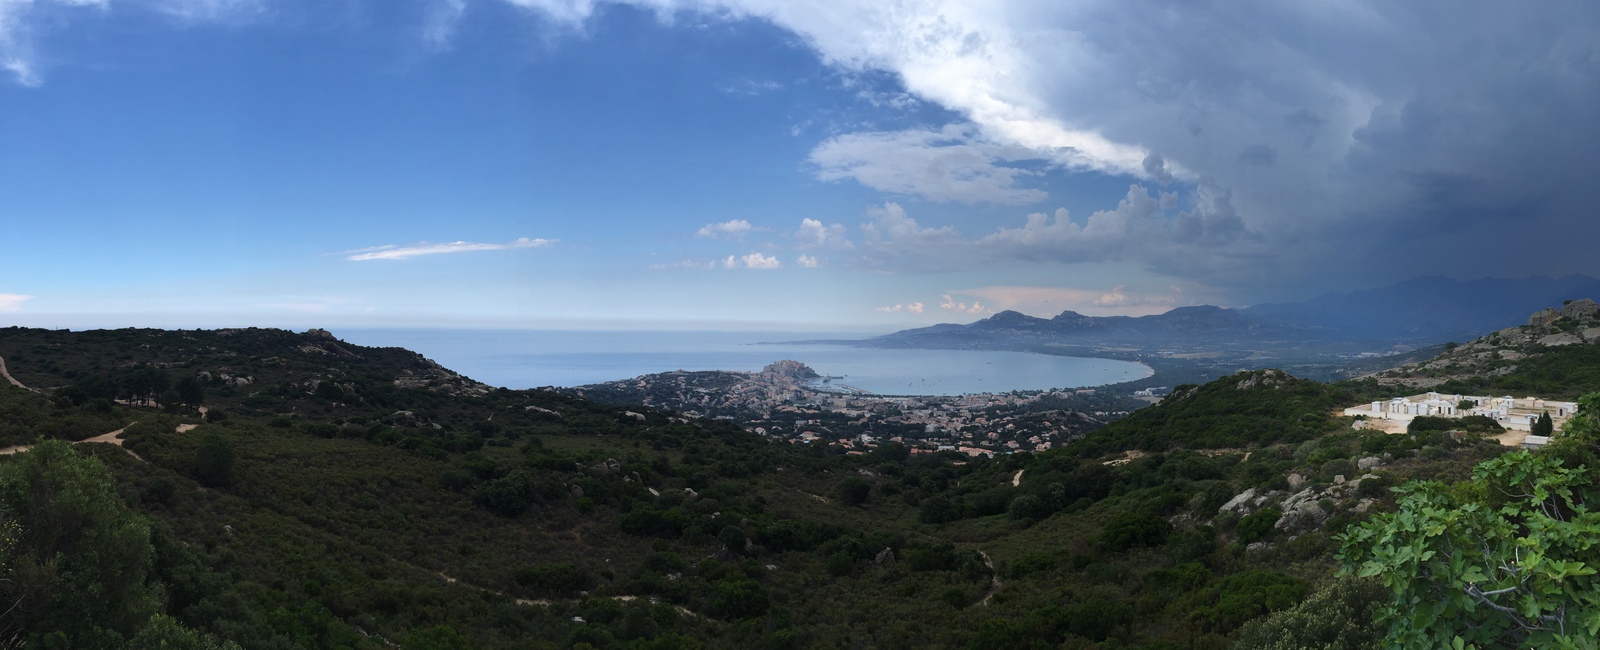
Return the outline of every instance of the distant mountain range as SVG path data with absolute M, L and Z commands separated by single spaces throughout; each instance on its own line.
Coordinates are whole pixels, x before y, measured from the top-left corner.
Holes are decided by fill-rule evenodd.
M 1262 349 L 1271 347 L 1360 342 L 1424 345 L 1473 338 L 1484 333 L 1523 323 L 1529 313 L 1570 300 L 1600 296 L 1600 280 L 1579 274 L 1560 278 L 1484 279 L 1465 282 L 1439 277 L 1418 278 L 1380 289 L 1328 294 L 1300 303 L 1268 303 L 1240 309 L 1206 306 L 1180 307 L 1162 314 L 1140 317 L 1090 317 L 1069 310 L 1048 319 L 1008 310 L 969 324 L 944 324 L 906 330 L 862 341 L 871 346 L 931 348 L 991 348 L 1049 344 L 1107 346 L 1121 345 L 1148 348 L 1232 347 Z

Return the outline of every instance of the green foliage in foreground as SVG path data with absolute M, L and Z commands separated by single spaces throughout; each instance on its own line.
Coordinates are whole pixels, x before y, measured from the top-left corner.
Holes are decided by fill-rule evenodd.
M 222 645 L 162 615 L 165 590 L 154 573 L 155 550 L 151 542 L 151 529 L 144 519 L 129 511 L 117 496 L 111 476 L 103 464 L 57 441 L 47 441 L 0 467 L 0 585 L 0 598 L 12 605 L 0 615 L 0 637 L 26 647 L 65 648 L 218 648 Z
M 1243 628 L 1232 650 L 1367 650 L 1376 646 L 1382 641 L 1382 630 L 1369 624 L 1377 616 L 1381 603 L 1390 595 L 1377 580 L 1342 577 L 1295 606 L 1247 623 Z
M 1593 468 L 1566 466 L 1560 446 L 1544 454 L 1520 451 L 1483 462 L 1474 471 L 1472 480 L 1449 485 L 1436 481 L 1413 482 L 1397 488 L 1399 512 L 1382 515 L 1352 529 L 1343 537 L 1340 558 L 1361 577 L 1376 577 L 1394 592 L 1394 598 L 1379 614 L 1389 627 L 1387 646 L 1394 648 L 1430 648 L 1460 646 L 1597 648 L 1600 631 L 1600 514 L 1589 510 L 1600 496 L 1600 483 Z M 1569 444 L 1592 445 L 1598 431 L 1592 429 L 1600 394 L 1583 398 L 1583 416 L 1568 424 Z

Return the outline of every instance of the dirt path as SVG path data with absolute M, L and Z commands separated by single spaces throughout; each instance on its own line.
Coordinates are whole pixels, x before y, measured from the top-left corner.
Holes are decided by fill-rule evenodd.
M 123 440 L 119 437 L 125 432 L 126 427 L 109 433 L 78 441 L 74 441 L 69 444 L 78 444 L 94 442 L 114 444 L 122 448 Z M 8 455 L 25 452 L 35 446 L 30 444 L 0 448 L 0 455 Z M 124 448 L 128 453 L 137 459 L 143 461 L 137 454 Z
M 12 376 L 7 369 L 5 363 L 4 358 L 0 356 L 0 375 L 11 384 L 22 389 L 37 393 L 38 391 L 23 384 Z
M 137 460 L 144 461 L 144 459 L 131 450 L 126 449 L 121 435 L 125 432 L 127 427 L 83 440 L 70 442 L 70 444 L 95 443 L 105 443 L 120 446 Z M 24 452 L 30 449 L 35 445 L 29 444 L 0 448 L 0 455 L 10 455 Z M 176 429 L 176 433 L 183 433 L 192 430 L 198 426 L 193 424 L 179 424 Z M 129 423 L 128 427 L 132 427 L 135 423 Z
M 1025 469 L 1019 469 L 1014 475 L 1012 479 L 1012 483 L 1013 487 L 1020 486 L 1020 481 Z
M 991 571 L 992 577 L 990 585 L 988 590 L 982 599 L 978 604 L 981 606 L 987 606 L 1002 584 L 991 558 L 986 552 L 980 550 L 976 551 L 982 556 L 986 565 Z

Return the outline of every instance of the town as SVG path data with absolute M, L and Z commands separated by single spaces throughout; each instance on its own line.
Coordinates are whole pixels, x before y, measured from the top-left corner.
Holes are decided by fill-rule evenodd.
M 1047 450 L 1079 437 L 1150 402 L 1157 396 L 1151 391 L 1136 397 L 1096 388 L 970 394 L 955 396 L 889 396 L 868 394 L 820 376 L 801 362 L 786 360 L 770 364 L 760 372 L 676 371 L 570 389 L 575 395 L 615 404 L 638 404 L 677 411 L 685 415 L 731 421 L 757 434 L 794 443 L 832 447 L 847 454 L 863 454 L 885 443 L 900 443 L 913 453 L 958 452 L 971 456 Z

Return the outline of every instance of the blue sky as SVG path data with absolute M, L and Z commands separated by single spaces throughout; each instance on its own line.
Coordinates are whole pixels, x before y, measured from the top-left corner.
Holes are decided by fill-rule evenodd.
M 776 3 L 763 0 L 0 0 L 0 323 L 80 327 L 264 325 L 879 329 L 976 318 L 1007 308 L 1033 313 L 1146 314 L 1188 304 L 1240 305 L 1380 285 L 1428 273 L 1467 278 L 1598 272 L 1591 248 L 1507 255 L 1505 229 L 1592 237 L 1600 100 L 1600 13 L 1591 2 L 1553 2 L 1534 12 L 1492 3 L 1280 3 L 1036 2 Z

